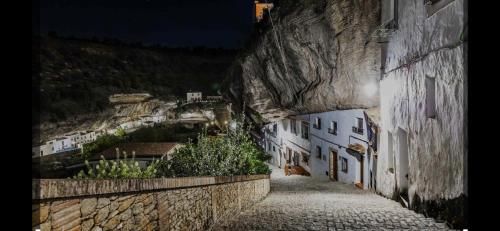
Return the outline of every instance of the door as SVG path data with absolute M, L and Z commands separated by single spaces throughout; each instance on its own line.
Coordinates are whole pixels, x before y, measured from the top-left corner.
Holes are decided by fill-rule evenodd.
M 336 151 L 332 150 L 330 152 L 330 163 L 329 174 L 330 180 L 334 181 L 338 181 L 338 156 Z
M 360 183 L 362 187 L 364 183 L 364 158 L 365 157 L 361 156 L 360 163 Z
M 283 154 L 281 148 L 279 151 L 279 161 L 278 159 L 279 163 L 279 168 L 283 167 L 282 166 L 282 160 Z

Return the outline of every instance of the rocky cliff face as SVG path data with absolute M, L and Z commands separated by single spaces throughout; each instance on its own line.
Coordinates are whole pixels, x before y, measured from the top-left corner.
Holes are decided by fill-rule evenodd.
M 380 0 L 335 0 L 329 1 L 321 0 L 319 1 L 279 1 L 271 14 L 273 27 L 267 16 L 266 28 L 258 38 L 254 45 L 232 68 L 228 77 L 229 87 L 227 93 L 236 102 L 257 111 L 266 120 L 277 120 L 285 115 L 325 111 L 338 109 L 367 108 L 377 106 L 379 101 L 377 94 L 367 94 L 366 86 L 377 86 L 380 75 L 380 51 L 379 44 L 371 40 L 370 34 L 379 23 Z

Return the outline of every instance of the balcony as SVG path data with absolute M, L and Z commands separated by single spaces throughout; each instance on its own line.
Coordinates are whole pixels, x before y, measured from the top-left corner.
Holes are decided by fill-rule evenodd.
M 336 129 L 328 128 L 328 133 L 335 135 L 337 135 L 337 133 Z
M 352 127 L 352 131 L 355 133 L 362 135 L 363 135 L 364 130 L 363 129 L 363 128 L 356 127 Z

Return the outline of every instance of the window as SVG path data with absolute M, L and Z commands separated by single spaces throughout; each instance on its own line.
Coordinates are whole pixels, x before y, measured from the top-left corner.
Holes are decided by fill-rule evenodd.
M 330 128 L 328 130 L 329 133 L 335 135 L 337 135 L 337 122 L 335 121 L 331 121 L 330 126 Z
M 363 118 L 354 118 L 354 125 L 352 129 L 352 131 L 358 134 L 362 135 L 363 133 Z
M 291 121 L 290 119 L 291 131 L 293 134 L 297 134 L 297 131 L 296 122 L 293 118 Z
M 323 158 L 322 157 L 322 152 L 320 151 L 322 151 L 320 146 L 317 146 L 316 149 L 316 155 L 317 153 L 316 157 L 319 159 Z
M 304 164 L 309 165 L 309 156 L 305 153 L 301 153 L 302 155 L 302 159 L 304 163 Z
M 342 157 L 341 158 L 341 168 L 342 172 L 347 173 L 348 171 L 348 160 L 346 158 Z
M 398 23 L 398 0 L 382 0 L 381 5 L 381 17 L 382 27 L 385 29 L 397 29 Z
M 40 151 L 40 155 L 43 156 L 43 151 Z
M 273 134 L 276 138 L 277 132 L 277 124 L 274 124 L 273 127 Z
M 424 0 L 424 5 L 427 13 L 427 17 L 429 17 L 431 16 L 454 1 L 455 0 Z
M 323 161 L 328 161 L 326 159 L 326 155 L 323 155 Z
M 268 151 L 271 151 L 271 143 L 272 142 L 268 141 Z
M 302 121 L 301 126 L 302 124 L 301 131 L 301 137 L 304 139 L 308 139 L 309 129 L 309 123 L 307 122 Z
M 431 78 L 427 76 L 425 80 L 426 94 L 426 104 L 425 109 L 426 117 L 429 118 L 435 118 L 436 116 L 436 108 L 435 91 L 436 87 L 435 78 Z
M 273 151 L 276 151 L 275 148 L 274 144 L 273 147 Z
M 315 123 L 313 124 L 313 128 L 320 129 L 321 129 L 321 118 L 317 117 L 315 119 Z

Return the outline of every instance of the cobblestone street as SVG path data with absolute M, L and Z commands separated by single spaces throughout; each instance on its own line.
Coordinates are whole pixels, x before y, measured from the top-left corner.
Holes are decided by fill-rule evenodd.
M 284 176 L 282 169 L 274 168 L 271 177 L 271 191 L 264 200 L 225 223 L 217 225 L 211 230 L 235 230 L 239 231 L 250 230 L 449 230 L 444 223 L 438 223 L 433 220 L 403 207 L 398 203 L 375 194 L 369 191 L 358 189 L 352 185 L 336 182 L 313 182 L 310 177 L 300 176 Z

